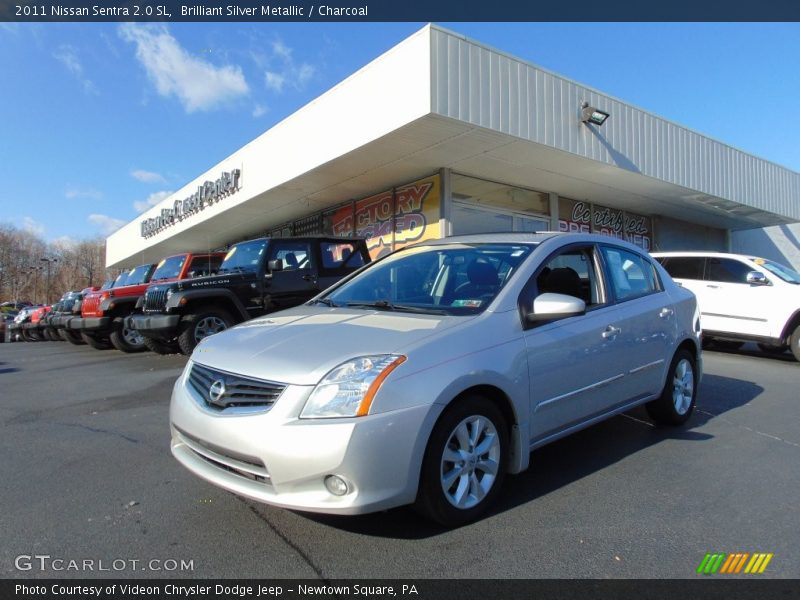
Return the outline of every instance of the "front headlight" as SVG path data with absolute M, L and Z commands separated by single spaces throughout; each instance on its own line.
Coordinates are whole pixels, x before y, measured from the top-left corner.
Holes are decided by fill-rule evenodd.
M 367 415 L 376 392 L 388 374 L 407 359 L 402 355 L 373 355 L 354 358 L 341 364 L 329 372 L 316 386 L 301 413 L 301 418 L 329 418 L 362 416 Z

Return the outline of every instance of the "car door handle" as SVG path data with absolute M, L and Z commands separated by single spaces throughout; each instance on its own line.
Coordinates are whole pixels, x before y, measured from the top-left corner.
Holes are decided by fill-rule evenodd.
M 603 338 L 607 339 L 615 336 L 621 333 L 621 328 L 619 328 L 609 325 L 601 334 Z
M 303 276 L 302 275 L 302 279 L 306 281 L 316 281 L 316 276 L 311 274 L 308 274 Z
M 674 314 L 674 310 L 670 308 L 666 307 L 663 307 L 659 313 L 659 317 L 664 318 L 670 317 Z
M 719 289 L 719 286 L 711 284 L 707 284 L 706 287 L 708 288 L 715 289 Z

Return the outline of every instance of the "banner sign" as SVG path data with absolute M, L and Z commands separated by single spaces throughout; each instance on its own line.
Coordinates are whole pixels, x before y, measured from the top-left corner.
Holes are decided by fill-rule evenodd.
M 645 250 L 650 250 L 652 246 L 652 220 L 648 217 L 580 201 L 574 201 L 561 198 L 559 208 L 559 231 L 565 232 L 598 233 L 625 240 L 634 244 Z
M 373 259 L 410 243 L 439 237 L 440 177 L 436 175 L 356 201 L 355 206 L 349 205 L 341 208 L 332 216 L 332 226 L 334 235 L 341 236 L 353 235 L 366 238 L 368 247 Z

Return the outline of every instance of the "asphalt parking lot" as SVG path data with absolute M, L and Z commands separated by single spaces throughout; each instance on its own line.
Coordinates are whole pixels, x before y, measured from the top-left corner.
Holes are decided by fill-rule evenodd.
M 0 344 L 0 473 L 4 485 L 0 486 L 0 577 L 190 577 L 327 578 L 691 578 L 706 552 L 769 552 L 775 555 L 763 577 L 800 577 L 800 468 L 800 366 L 787 355 L 778 359 L 753 352 L 705 352 L 705 375 L 695 415 L 683 429 L 658 429 L 651 425 L 642 409 L 620 416 L 534 452 L 530 471 L 507 480 L 501 505 L 482 521 L 450 532 L 431 525 L 406 508 L 362 517 L 314 516 L 260 505 L 222 491 L 189 474 L 170 456 L 168 422 L 169 390 L 187 360 L 182 356 L 130 355 L 55 342 Z M 52 570 L 73 561 L 93 560 L 93 570 Z M 51 558 L 26 560 L 16 557 L 44 555 Z

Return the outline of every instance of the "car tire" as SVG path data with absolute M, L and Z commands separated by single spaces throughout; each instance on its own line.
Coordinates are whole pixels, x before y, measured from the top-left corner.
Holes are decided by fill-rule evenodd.
M 40 341 L 40 338 L 30 330 L 22 329 L 21 333 L 23 340 L 27 342 L 35 342 Z
M 222 331 L 230 327 L 234 324 L 233 319 L 226 311 L 217 309 L 202 309 L 196 313 L 188 315 L 184 318 L 182 330 L 178 338 L 178 342 L 181 352 L 185 355 L 189 356 L 200 341 L 206 337 Z
M 144 337 L 136 330 L 128 328 L 123 324 L 118 324 L 112 332 L 109 337 L 110 342 L 116 349 L 126 353 L 136 353 L 145 351 L 147 348 L 144 342 Z
M 96 337 L 94 335 L 83 332 L 81 332 L 80 335 L 84 342 L 94 349 L 101 350 L 106 350 L 112 347 L 108 339 Z
M 56 331 L 51 328 L 49 328 L 45 330 L 45 332 L 46 336 L 49 341 L 62 341 L 61 338 Z
M 796 360 L 800 362 L 800 324 L 794 330 L 790 338 L 790 348 Z
M 696 361 L 692 353 L 684 349 L 679 349 L 672 359 L 664 387 L 660 397 L 646 404 L 646 409 L 652 420 L 661 425 L 670 425 L 675 426 L 684 424 L 690 417 L 695 407 L 697 390 Z
M 509 454 L 509 439 L 508 424 L 501 411 L 493 402 L 482 396 L 468 396 L 455 402 L 441 415 L 430 436 L 422 464 L 419 489 L 415 508 L 424 515 L 446 527 L 456 527 L 475 520 L 486 512 L 499 494 L 504 480 Z
M 61 330 L 64 336 L 66 341 L 74 345 L 83 345 L 86 343 L 78 332 L 67 330 Z
M 789 348 L 785 345 L 779 345 L 763 343 L 758 343 L 757 346 L 763 353 L 771 355 L 781 355 Z
M 145 336 L 143 336 L 144 345 L 152 352 L 160 355 L 175 354 L 180 352 L 179 346 L 175 343 L 166 342 Z

